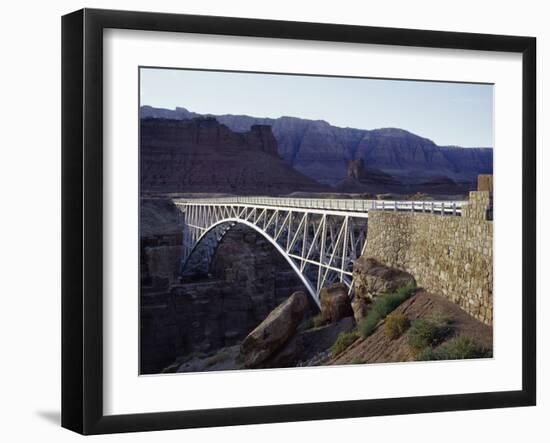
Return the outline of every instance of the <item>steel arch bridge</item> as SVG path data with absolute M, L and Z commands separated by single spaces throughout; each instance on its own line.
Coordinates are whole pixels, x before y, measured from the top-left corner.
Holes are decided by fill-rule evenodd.
M 178 199 L 174 202 L 181 212 L 184 229 L 183 236 L 182 279 L 186 279 L 195 273 L 207 274 L 217 249 L 225 234 L 237 224 L 248 226 L 266 238 L 282 255 L 301 280 L 316 303 L 320 304 L 319 296 L 321 288 L 336 282 L 343 282 L 351 291 L 353 287 L 352 267 L 354 262 L 363 252 L 366 246 L 369 210 L 429 212 L 444 215 L 460 215 L 463 202 L 410 202 L 359 200 L 312 199 L 260 197 L 230 197 L 226 198 L 192 199 Z

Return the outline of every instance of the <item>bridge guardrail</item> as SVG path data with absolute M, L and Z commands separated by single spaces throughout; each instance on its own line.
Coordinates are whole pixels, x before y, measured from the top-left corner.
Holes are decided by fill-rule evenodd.
M 467 201 L 405 201 L 383 200 L 336 199 L 323 199 L 272 197 L 255 197 L 239 196 L 237 197 L 199 198 L 195 199 L 178 199 L 177 201 L 181 203 L 202 204 L 238 204 L 255 205 L 277 207 L 289 207 L 334 210 L 358 212 L 367 212 L 371 210 L 396 211 L 402 211 L 429 213 L 460 216 L 461 214 L 463 205 L 467 204 Z

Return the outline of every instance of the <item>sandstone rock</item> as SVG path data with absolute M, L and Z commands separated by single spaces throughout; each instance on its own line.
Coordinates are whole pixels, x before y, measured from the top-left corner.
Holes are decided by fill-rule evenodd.
M 181 213 L 171 199 L 155 198 L 146 198 L 142 197 L 140 200 L 140 237 L 145 240 L 155 240 L 155 244 L 148 244 L 145 246 L 181 245 L 182 242 L 181 235 L 183 228 Z M 173 241 L 168 238 L 175 235 L 181 236 Z
M 181 245 L 173 246 L 148 247 L 143 249 L 145 261 L 142 266 L 147 266 L 148 272 L 152 278 L 161 278 L 166 279 L 166 285 L 172 284 L 176 282 L 180 271 L 182 249 Z
M 146 118 L 141 120 L 140 143 L 140 183 L 142 192 L 230 192 L 278 194 L 299 190 L 320 192 L 329 189 L 299 172 L 281 158 L 278 153 L 277 143 L 270 126 L 254 125 L 247 132 L 235 132 L 213 118 L 194 118 L 190 120 L 174 120 Z
M 321 311 L 324 318 L 330 322 L 334 322 L 346 317 L 353 315 L 353 312 L 351 306 L 351 301 L 348 294 L 348 289 L 344 283 L 337 283 L 327 288 L 322 288 L 320 293 Z
M 351 160 L 348 162 L 347 171 L 347 176 L 350 178 L 357 179 L 359 180 L 363 178 L 364 166 L 364 161 L 363 159 L 360 159 L 356 160 Z
M 393 292 L 399 288 L 408 284 L 414 284 L 415 280 L 413 276 L 407 272 L 385 266 L 374 259 L 361 256 L 354 264 L 354 276 L 355 280 L 356 296 L 368 299 L 375 295 Z
M 366 315 L 368 311 L 368 305 L 370 304 L 365 298 L 357 296 L 352 300 L 351 305 L 356 323 L 359 323 Z
M 289 298 L 274 309 L 263 322 L 250 333 L 243 341 L 241 345 L 240 352 L 246 367 L 256 367 L 276 351 L 280 349 L 292 336 L 295 332 L 305 313 L 308 308 L 308 296 L 303 292 L 299 291 L 292 294 Z
M 272 133 L 271 126 L 267 125 L 252 125 L 249 132 L 245 134 L 246 138 L 248 144 L 252 146 L 257 146 L 261 151 L 265 152 L 274 156 L 278 156 L 278 149 L 277 142 Z
M 261 364 L 261 368 L 273 368 L 302 366 L 302 364 L 309 366 L 308 362 L 313 359 L 319 354 L 329 350 L 341 332 L 349 332 L 353 329 L 355 325 L 352 317 L 346 317 L 338 321 L 318 328 L 306 330 L 295 334 L 281 349 L 276 352 Z
M 454 146 L 438 146 L 430 140 L 400 129 L 392 128 L 369 130 L 335 127 L 324 121 L 303 119 L 285 116 L 276 119 L 260 118 L 243 115 L 216 115 L 215 119 L 235 132 L 242 133 L 250 132 L 249 136 L 263 152 L 271 152 L 272 144 L 271 137 L 264 137 L 263 129 L 253 129 L 254 125 L 271 125 L 273 135 L 277 142 L 279 155 L 295 169 L 314 179 L 333 185 L 346 178 L 346 162 L 351 159 L 365 159 L 369 167 L 384 171 L 391 171 L 394 176 L 409 177 L 412 170 L 421 175 L 443 175 L 462 180 L 473 181 L 478 174 L 491 172 L 493 164 L 493 150 L 489 148 L 471 148 L 465 149 Z M 155 118 L 185 120 L 202 116 L 182 108 L 171 110 L 152 108 L 144 105 L 140 111 L 142 119 Z M 415 192 L 415 189 L 407 189 L 406 193 Z M 263 140 L 261 144 L 255 141 L 259 139 Z

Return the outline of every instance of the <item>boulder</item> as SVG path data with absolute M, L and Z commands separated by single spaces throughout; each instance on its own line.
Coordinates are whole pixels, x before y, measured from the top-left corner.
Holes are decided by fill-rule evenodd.
M 321 327 L 298 332 L 279 350 L 262 363 L 261 368 L 268 368 L 293 367 L 305 365 L 308 366 L 308 362 L 324 353 L 328 352 L 340 333 L 352 331 L 355 325 L 354 321 L 352 317 L 347 317 L 335 322 Z
M 353 315 L 350 298 L 348 294 L 348 289 L 345 284 L 340 282 L 333 285 L 327 288 L 322 288 L 320 293 L 321 313 L 325 319 L 331 322 L 337 321 L 345 317 L 348 317 Z
M 356 297 L 368 299 L 372 299 L 373 296 L 381 294 L 394 292 L 401 287 L 410 284 L 415 284 L 415 280 L 412 275 L 404 271 L 398 269 L 385 266 L 374 259 L 362 256 L 354 262 L 353 274 L 355 283 L 355 293 Z
M 303 292 L 299 291 L 292 294 L 289 298 L 274 309 L 263 322 L 258 325 L 243 341 L 240 348 L 240 354 L 245 366 L 249 368 L 257 367 L 275 352 L 281 348 L 294 334 L 309 307 L 308 296 Z
M 364 299 L 366 298 L 356 296 L 352 301 L 351 305 L 356 323 L 358 323 L 366 316 L 368 312 L 369 300 Z

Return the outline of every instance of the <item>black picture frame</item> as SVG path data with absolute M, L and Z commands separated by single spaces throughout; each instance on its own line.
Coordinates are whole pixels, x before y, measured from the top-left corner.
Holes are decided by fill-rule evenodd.
M 536 87 L 536 38 L 417 30 L 221 17 L 84 9 L 64 16 L 62 20 L 62 426 L 83 434 L 94 434 L 342 418 L 536 405 Z M 103 112 L 103 30 L 108 28 L 325 41 L 508 52 L 522 54 L 523 77 L 522 118 L 523 199 L 522 216 L 522 390 L 462 394 L 262 406 L 105 416 L 103 412 L 103 345 L 102 341 L 103 193 Z

